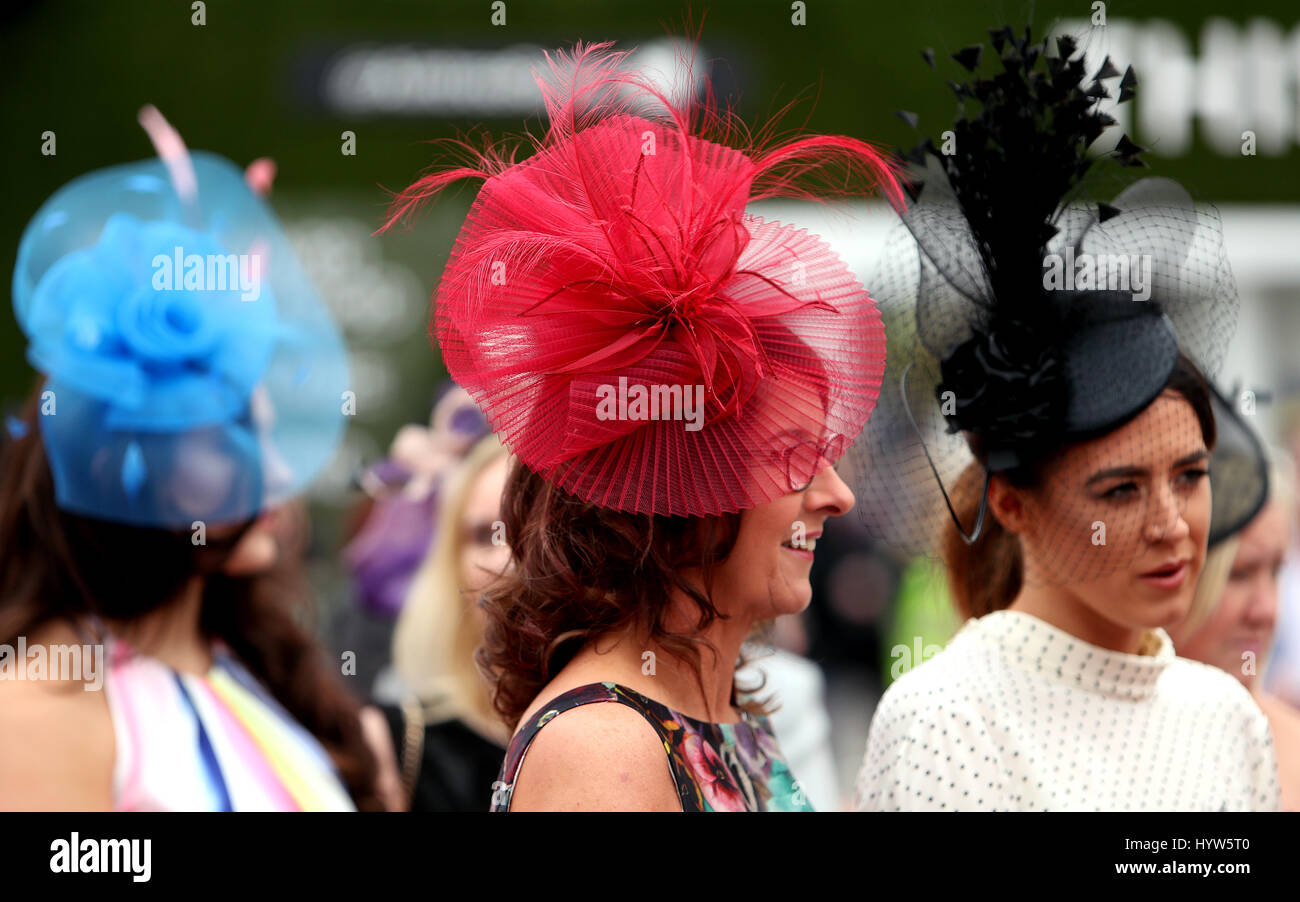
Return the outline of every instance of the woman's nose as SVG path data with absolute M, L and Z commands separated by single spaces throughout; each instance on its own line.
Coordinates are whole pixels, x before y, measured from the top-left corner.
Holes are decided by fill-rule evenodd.
M 851 510 L 855 503 L 855 497 L 852 491 L 839 475 L 833 466 L 827 466 L 816 475 L 805 494 L 805 504 L 811 509 L 824 512 L 829 516 L 841 516 Z
M 1146 532 L 1147 539 L 1154 543 L 1165 541 L 1178 541 L 1190 535 L 1190 527 L 1184 516 L 1184 506 L 1172 489 L 1166 486 L 1153 501 L 1150 507 L 1149 521 Z

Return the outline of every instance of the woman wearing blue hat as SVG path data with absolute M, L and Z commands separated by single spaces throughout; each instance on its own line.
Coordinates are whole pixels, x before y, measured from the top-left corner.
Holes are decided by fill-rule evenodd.
M 27 358 L 42 377 L 21 418 L 10 418 L 0 454 L 0 732 L 25 739 L 0 746 L 0 808 L 155 810 L 346 810 L 382 807 L 375 788 L 377 763 L 363 736 L 359 712 L 298 615 L 304 584 L 284 543 L 292 500 L 329 461 L 342 435 L 348 378 L 344 342 L 301 270 L 276 219 L 236 165 L 208 153 L 189 154 L 156 110 L 141 115 L 162 158 L 92 172 L 62 187 L 41 207 L 22 236 L 13 282 L 14 315 L 28 340 Z

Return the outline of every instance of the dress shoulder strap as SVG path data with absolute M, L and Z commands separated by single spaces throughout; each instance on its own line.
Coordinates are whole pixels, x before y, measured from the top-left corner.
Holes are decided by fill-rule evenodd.
M 610 682 L 599 682 L 585 685 L 564 692 L 533 715 L 530 722 L 514 736 L 509 745 L 499 778 L 493 785 L 491 811 L 508 811 L 516 778 L 526 753 L 533 739 L 544 726 L 559 715 L 578 706 L 602 702 L 616 702 L 632 708 L 642 714 L 662 740 L 668 740 L 665 714 L 670 714 L 666 708 L 626 687 Z M 674 760 L 670 755 L 669 765 L 680 796 L 684 775 L 679 772 Z

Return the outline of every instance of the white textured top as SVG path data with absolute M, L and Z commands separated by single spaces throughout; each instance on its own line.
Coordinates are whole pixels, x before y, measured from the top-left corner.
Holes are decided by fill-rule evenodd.
M 884 694 L 874 716 L 857 788 L 858 810 L 1279 810 L 1280 794 L 1275 753 L 1267 720 L 1240 682 L 1219 669 L 1175 656 L 1170 637 L 1162 630 L 1153 631 L 1161 646 L 1153 655 L 1126 654 L 1091 645 L 1024 612 L 999 611 L 966 623 L 945 650 L 902 676 Z

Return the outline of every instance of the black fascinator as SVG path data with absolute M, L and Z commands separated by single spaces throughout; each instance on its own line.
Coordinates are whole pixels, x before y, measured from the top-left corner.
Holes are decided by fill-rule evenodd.
M 1241 531 L 1256 517 L 1269 499 L 1269 460 L 1258 435 L 1238 412 L 1231 398 L 1212 386 L 1212 400 L 1218 436 L 1210 467 L 1213 502 L 1212 514 L 1207 543 L 1212 547 Z
M 985 490 L 993 472 L 1021 473 L 1062 446 L 1109 433 L 1134 419 L 1158 397 L 1184 354 L 1207 377 L 1217 372 L 1236 324 L 1237 296 L 1216 211 L 1197 204 L 1182 186 L 1165 178 L 1132 179 L 1129 170 L 1144 168 L 1143 149 L 1123 135 L 1107 150 L 1114 119 L 1101 109 L 1103 99 L 1130 100 L 1138 84 L 1131 69 L 1121 73 L 1107 60 L 1093 73 L 1070 36 L 1039 44 L 1006 28 L 990 32 L 993 55 L 976 45 L 952 56 L 972 78 L 948 83 L 957 100 L 957 121 L 909 152 L 912 203 L 887 245 L 871 287 L 888 329 L 887 370 L 880 403 L 854 451 L 860 514 L 875 538 L 906 553 L 929 553 L 949 516 L 967 541 L 976 541 L 985 516 L 982 503 L 976 522 L 960 522 L 945 490 L 977 459 Z M 909 112 L 903 120 L 922 126 Z

